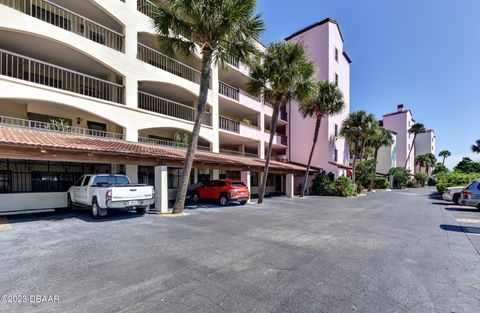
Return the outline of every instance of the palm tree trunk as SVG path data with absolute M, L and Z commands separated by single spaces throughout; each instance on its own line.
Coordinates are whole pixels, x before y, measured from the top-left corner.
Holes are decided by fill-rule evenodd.
M 375 172 L 376 174 L 376 169 L 378 162 L 378 154 L 380 147 L 376 146 L 375 149 L 374 154 L 375 166 L 374 164 L 375 168 Z M 368 191 L 372 191 L 374 186 L 374 181 L 371 181 L 369 185 Z
M 173 209 L 173 214 L 178 214 L 183 212 L 184 210 L 186 195 L 195 152 L 197 148 L 198 140 L 201 127 L 204 118 L 207 100 L 212 60 L 212 50 L 203 50 L 201 76 L 199 98 L 196 117 L 186 156 L 182 175 L 177 192 L 176 199 Z
M 307 187 L 307 183 L 312 160 L 314 152 L 318 138 L 321 122 L 322 117 L 321 116 L 317 116 L 313 141 L 311 150 L 308 161 L 307 168 L 303 182 L 301 193 L 300 197 L 304 197 Z
M 443 157 L 442 165 L 444 165 L 446 158 L 446 156 Z
M 411 155 L 411 153 L 413 149 L 416 138 L 417 135 L 415 133 L 413 140 L 412 145 L 409 151 L 408 156 L 406 159 L 404 168 L 406 169 Z
M 259 193 L 258 204 L 262 204 L 264 199 L 265 192 L 268 175 L 269 166 L 270 162 L 273 140 L 275 135 L 277 124 L 279 113 L 279 108 L 281 104 L 281 101 L 274 106 L 272 117 L 272 122 L 270 126 L 270 135 L 268 148 L 266 157 L 264 170 L 261 185 L 259 191 Z
M 358 143 L 355 143 L 354 150 L 354 156 L 352 166 L 352 182 L 355 183 L 356 183 L 356 166 L 358 150 Z

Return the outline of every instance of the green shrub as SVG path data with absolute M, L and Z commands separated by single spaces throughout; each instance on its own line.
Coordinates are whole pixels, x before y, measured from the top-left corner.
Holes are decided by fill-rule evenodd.
M 418 185 L 424 188 L 427 183 L 428 179 L 428 175 L 424 173 L 418 173 L 416 174 L 415 175 L 415 180 Z
M 356 169 L 356 181 L 359 185 L 359 187 L 364 188 L 369 188 L 372 182 L 374 182 L 376 177 L 376 166 L 377 162 L 374 158 L 370 160 L 362 161 L 358 162 Z
M 444 192 L 445 188 L 458 186 L 464 186 L 468 185 L 471 181 L 480 178 L 480 173 L 464 173 L 455 171 L 449 173 L 447 172 L 441 173 L 436 176 L 437 181 L 437 185 L 436 185 L 438 192 Z
M 391 168 L 388 174 L 393 177 L 394 188 L 400 189 L 405 187 L 412 186 L 412 183 L 410 177 L 410 171 L 409 171 L 404 168 L 400 167 L 395 167 L 397 168 Z
M 387 178 L 383 177 L 376 177 L 374 181 L 374 188 L 377 189 L 385 189 L 389 188 L 389 182 Z
M 435 167 L 432 172 L 433 175 L 439 174 L 440 173 L 447 172 L 449 171 L 447 167 L 441 163 L 437 163 L 435 166 Z
M 466 173 L 480 173 L 480 162 L 476 162 L 471 159 L 467 157 L 465 157 L 455 166 L 454 171 Z
M 349 178 L 345 177 L 339 177 L 335 183 L 335 196 L 344 197 L 346 197 L 355 196 L 357 187 Z
M 328 173 L 328 174 L 324 171 L 320 171 L 320 172 L 316 174 L 310 191 L 312 195 L 329 196 L 334 195 L 335 191 L 334 175 L 332 173 Z

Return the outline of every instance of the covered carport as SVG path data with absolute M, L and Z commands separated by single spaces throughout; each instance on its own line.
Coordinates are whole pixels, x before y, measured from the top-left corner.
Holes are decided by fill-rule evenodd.
M 183 167 L 186 151 L 185 149 L 112 139 L 76 135 L 71 133 L 47 131 L 10 127 L 0 127 L 0 158 L 10 160 L 31 160 L 126 165 L 126 171 L 128 176 L 129 166 L 153 166 L 155 173 L 156 203 L 156 210 L 162 212 L 168 212 L 168 184 L 167 167 Z M 212 169 L 217 172 L 221 170 L 242 172 L 242 180 L 250 187 L 251 171 L 262 172 L 264 167 L 264 160 L 239 156 L 227 155 L 203 151 L 199 151 L 195 153 L 194 168 Z M 305 168 L 301 166 L 277 161 L 271 161 L 270 173 L 286 175 L 286 195 L 290 197 L 294 196 L 294 176 L 304 174 Z M 9 205 L 17 198 L 21 198 L 22 194 L 5 194 L 0 194 L 0 204 Z

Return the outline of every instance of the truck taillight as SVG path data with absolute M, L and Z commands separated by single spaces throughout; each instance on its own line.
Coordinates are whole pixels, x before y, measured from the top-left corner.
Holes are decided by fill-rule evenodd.
M 112 198 L 112 190 L 110 189 L 109 188 L 106 192 L 106 198 L 107 200 L 111 200 Z

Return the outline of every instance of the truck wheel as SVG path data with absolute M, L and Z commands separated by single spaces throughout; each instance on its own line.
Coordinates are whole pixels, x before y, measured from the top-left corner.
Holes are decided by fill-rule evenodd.
M 460 194 L 456 193 L 457 194 L 454 194 L 452 198 L 452 202 L 457 205 L 459 204 Z
M 192 201 L 195 203 L 199 202 L 200 198 L 198 192 L 194 192 L 196 193 L 193 193 L 192 197 Z
M 479 209 L 480 211 L 480 203 L 478 204 L 477 205 L 477 209 Z
M 74 208 L 74 206 L 72 202 L 70 194 L 68 194 L 67 197 L 67 207 L 69 210 L 73 210 Z
M 242 200 L 244 201 L 240 201 L 241 206 L 242 205 L 245 205 L 247 202 L 247 200 Z
M 142 215 L 144 215 L 146 213 L 147 207 L 140 207 L 135 209 L 137 213 L 137 214 Z
M 221 194 L 219 201 L 221 206 L 227 206 L 229 204 L 229 200 L 227 195 L 223 194 L 222 196 Z
M 106 212 L 101 208 L 99 206 L 96 198 L 94 198 L 92 202 L 91 209 L 91 213 L 94 219 L 98 219 L 102 218 L 106 216 Z

